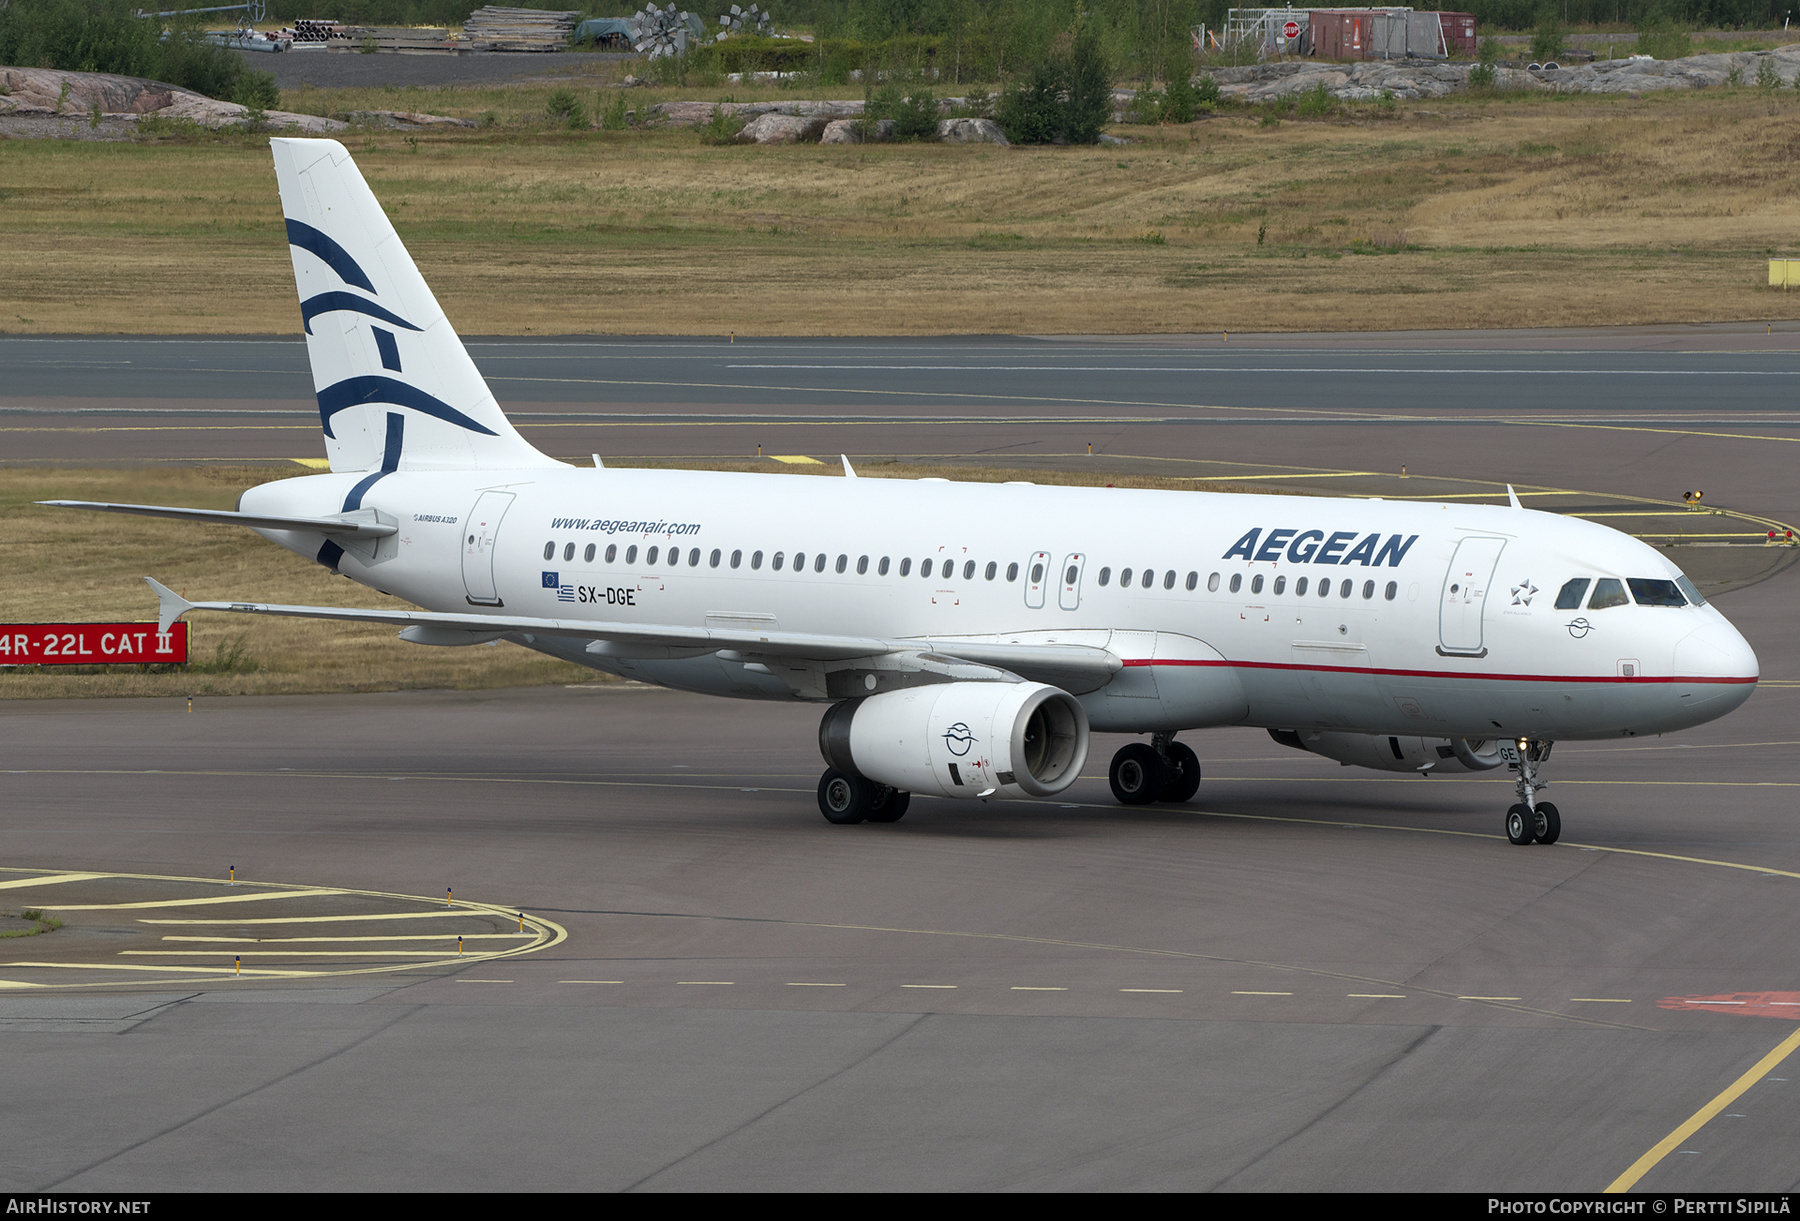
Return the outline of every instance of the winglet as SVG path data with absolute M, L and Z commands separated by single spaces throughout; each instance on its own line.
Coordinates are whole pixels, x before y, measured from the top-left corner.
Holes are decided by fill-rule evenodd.
M 841 454 L 840 457 L 846 477 L 853 478 L 857 478 L 856 474 L 848 460 L 846 455 Z
M 1516 509 L 1522 509 L 1523 507 L 1511 484 L 1506 485 L 1511 508 Z
M 159 632 L 167 633 L 178 619 L 195 605 L 152 578 L 145 577 L 146 581 L 157 594 L 159 601 Z

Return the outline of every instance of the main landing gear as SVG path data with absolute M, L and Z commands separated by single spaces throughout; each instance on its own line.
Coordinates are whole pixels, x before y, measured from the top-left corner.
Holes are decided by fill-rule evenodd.
M 910 793 L 835 769 L 826 769 L 818 784 L 818 800 L 821 811 L 828 822 L 840 825 L 850 825 L 863 822 L 888 823 L 896 822 L 904 816 L 910 802 Z
M 1201 778 L 1200 763 L 1191 748 L 1174 740 L 1173 733 L 1154 734 L 1149 743 L 1133 742 L 1121 748 L 1114 756 L 1109 769 L 1109 782 L 1115 798 L 1125 805 L 1143 805 L 1161 802 L 1187 802 L 1197 793 Z
M 1549 758 L 1553 742 L 1540 740 L 1521 740 L 1515 743 L 1501 743 L 1501 750 L 1511 769 L 1518 773 L 1516 788 L 1520 801 L 1508 808 L 1505 824 L 1509 843 L 1520 846 L 1536 843 L 1554 844 L 1560 836 L 1561 824 L 1559 811 L 1553 803 L 1536 801 L 1536 793 L 1548 785 L 1536 778 L 1538 766 Z

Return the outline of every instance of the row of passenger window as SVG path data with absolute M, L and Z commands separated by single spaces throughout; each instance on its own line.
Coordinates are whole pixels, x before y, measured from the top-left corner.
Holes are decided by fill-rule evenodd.
M 643 550 L 642 560 L 648 567 L 661 563 L 670 568 L 683 565 L 684 555 L 678 545 L 664 549 L 654 545 Z M 808 553 L 797 551 L 791 557 L 778 550 L 766 559 L 772 571 L 804 572 L 809 562 Z M 811 570 L 822 574 L 830 565 L 836 573 L 845 574 L 852 568 L 849 555 L 839 554 L 834 563 L 825 552 L 810 555 Z M 938 570 L 939 562 L 929 557 L 918 563 L 919 576 L 929 578 Z M 714 548 L 704 558 L 707 567 L 718 568 L 726 561 L 723 550 Z M 684 557 L 687 567 L 701 567 L 703 559 L 702 549 L 690 548 Z M 623 563 L 630 565 L 639 562 L 639 546 L 627 545 L 623 552 Z M 868 575 L 872 558 L 866 555 L 856 558 L 854 568 L 857 575 Z M 981 571 L 985 579 L 992 582 L 1001 574 L 997 562 L 989 561 Z M 758 549 L 749 555 L 750 570 L 760 570 L 765 564 L 765 553 Z M 620 560 L 618 544 L 608 544 L 602 561 L 610 565 Z M 963 561 L 961 578 L 974 580 L 978 569 L 977 561 Z M 590 542 L 582 552 L 582 561 L 589 564 L 595 562 L 599 546 Z M 744 565 L 744 551 L 735 549 L 729 555 L 729 567 L 736 570 Z M 890 556 L 875 561 L 876 575 L 888 576 L 892 565 Z M 910 576 L 913 570 L 913 559 L 904 556 L 898 563 L 898 576 Z M 578 545 L 570 541 L 562 547 L 563 562 L 574 562 Z M 956 561 L 943 559 L 940 572 L 947 579 L 955 576 Z M 543 560 L 554 561 L 558 545 L 553 541 L 545 543 Z M 1007 566 L 1004 578 L 1009 582 L 1016 582 L 1020 568 L 1016 562 Z
M 1705 605 L 1705 599 L 1689 579 L 1684 576 L 1675 581 L 1663 579 L 1629 578 L 1624 581 L 1614 578 L 1575 578 L 1566 582 L 1559 592 L 1554 606 L 1560 610 L 1580 609 L 1592 583 L 1593 592 L 1586 605 L 1586 609 L 1597 610 L 1635 603 L 1640 606 L 1681 607 L 1690 604 Z
M 1118 572 L 1118 588 L 1152 588 L 1157 582 L 1158 570 L 1126 568 Z M 661 548 L 653 544 L 642 552 L 645 565 L 681 566 L 684 558 L 681 547 Z M 808 566 L 809 555 L 798 551 L 790 557 L 778 550 L 768 560 L 771 570 L 801 572 Z M 833 564 L 826 552 L 810 556 L 812 571 L 823 574 L 829 565 L 840 575 L 850 570 L 850 557 L 840 553 Z M 1001 574 L 997 562 L 989 561 L 983 566 L 972 560 L 962 562 L 962 580 L 975 580 L 978 569 L 985 580 L 993 581 Z M 940 562 L 928 557 L 917 564 L 920 578 L 932 578 Z M 1348 600 L 1354 596 L 1356 583 L 1346 578 L 1339 583 L 1337 597 Z M 1293 584 L 1293 597 L 1307 597 L 1311 579 L 1302 575 Z M 700 567 L 704 556 L 700 547 L 687 550 L 685 560 L 687 567 Z M 1257 573 L 1249 579 L 1249 594 L 1261 595 L 1265 588 L 1265 576 Z M 704 557 L 707 567 L 718 568 L 724 561 L 723 549 L 713 549 Z M 1177 570 L 1165 570 L 1160 578 L 1163 589 L 1173 590 L 1178 582 Z M 1236 594 L 1244 590 L 1244 575 L 1236 572 L 1229 577 L 1228 592 Z M 1288 577 L 1274 576 L 1270 593 L 1279 597 L 1287 591 Z M 1333 582 L 1321 577 L 1316 586 L 1320 599 L 1332 597 Z M 622 561 L 629 565 L 639 562 L 639 546 L 626 545 Z M 1361 598 L 1371 600 L 1376 596 L 1377 583 L 1367 579 L 1362 583 Z M 583 562 L 595 563 L 599 545 L 588 543 L 581 553 Z M 562 561 L 573 562 L 577 553 L 577 543 L 569 542 L 562 546 Z M 1099 587 L 1110 585 L 1114 570 L 1102 566 L 1096 577 Z M 946 580 L 956 576 L 956 560 L 942 560 L 941 573 Z M 766 556 L 759 549 L 748 557 L 751 570 L 761 570 Z M 612 564 L 619 560 L 618 544 L 608 544 L 602 562 Z M 864 555 L 855 560 L 855 573 L 867 575 L 872 558 Z M 743 550 L 733 550 L 729 558 L 729 568 L 739 569 L 745 560 Z M 899 560 L 898 575 L 906 577 L 912 574 L 913 562 L 909 556 Z M 891 559 L 883 556 L 875 564 L 877 575 L 886 576 L 890 573 Z M 1384 600 L 1392 601 L 1397 597 L 1398 582 L 1388 581 L 1383 591 Z M 1218 592 L 1222 575 L 1214 572 L 1206 579 L 1208 592 Z M 1044 580 L 1044 564 L 1035 562 L 1030 575 L 1033 584 Z M 558 544 L 547 541 L 543 554 L 544 561 L 555 561 Z M 1016 582 L 1020 565 L 1015 562 L 1005 567 L 1005 581 Z M 1199 573 L 1191 570 L 1184 581 L 1186 590 L 1198 589 Z M 1080 573 L 1073 565 L 1064 576 L 1064 584 L 1074 584 Z

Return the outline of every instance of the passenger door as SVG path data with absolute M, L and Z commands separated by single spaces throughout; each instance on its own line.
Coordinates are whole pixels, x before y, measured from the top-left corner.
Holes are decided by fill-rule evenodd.
M 1441 655 L 1486 656 L 1483 640 L 1483 615 L 1491 579 L 1506 540 L 1501 538 L 1474 536 L 1461 541 L 1447 571 L 1440 600 L 1440 639 L 1437 651 Z
M 503 600 L 498 596 L 494 572 L 497 535 L 502 519 L 515 498 L 513 493 L 490 491 L 481 494 L 465 522 L 462 573 L 468 602 L 473 605 L 504 606 Z

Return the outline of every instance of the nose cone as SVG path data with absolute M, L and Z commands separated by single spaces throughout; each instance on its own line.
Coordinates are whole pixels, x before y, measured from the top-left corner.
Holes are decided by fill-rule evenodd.
M 1690 709 L 1701 712 L 1705 720 L 1721 716 L 1743 704 L 1753 691 L 1759 674 L 1758 661 L 1749 644 L 1731 624 L 1720 618 L 1696 629 L 1678 642 L 1675 650 L 1673 672 L 1679 686 L 1684 678 L 1693 684 L 1682 698 Z

